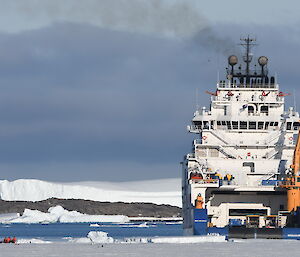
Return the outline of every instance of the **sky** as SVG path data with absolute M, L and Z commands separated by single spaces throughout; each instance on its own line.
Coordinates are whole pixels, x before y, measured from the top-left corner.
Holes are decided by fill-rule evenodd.
M 205 94 L 206 90 L 214 91 L 218 73 L 223 76 L 228 55 L 242 51 L 238 45 L 240 37 L 249 35 L 256 38 L 258 44 L 253 50 L 254 56 L 266 55 L 269 59 L 269 72 L 277 75 L 282 91 L 296 94 L 287 98 L 288 105 L 294 105 L 294 100 L 299 98 L 298 82 L 299 78 L 300 8 L 298 1 L 264 1 L 252 0 L 248 7 L 237 0 L 219 1 L 181 0 L 30 0 L 0 0 L 0 179 L 33 178 L 54 181 L 124 181 L 181 177 L 180 162 L 185 154 L 190 151 L 193 137 L 186 131 L 197 105 L 209 105 L 209 96 Z

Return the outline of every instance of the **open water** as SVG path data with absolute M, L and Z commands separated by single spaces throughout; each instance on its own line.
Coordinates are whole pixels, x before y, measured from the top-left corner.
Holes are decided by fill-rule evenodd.
M 69 238 L 75 238 L 86 237 L 89 231 L 103 231 L 108 233 L 108 235 L 116 239 L 120 239 L 130 237 L 144 237 L 167 236 L 182 236 L 183 234 L 182 224 L 178 223 L 173 223 L 161 222 L 157 223 L 147 222 L 146 224 L 140 222 L 136 223 L 126 223 L 122 224 L 106 223 L 60 223 L 38 224 L 0 224 L 0 240 L 6 236 L 15 236 L 18 238 L 37 238 L 54 241 L 59 240 L 66 240 Z

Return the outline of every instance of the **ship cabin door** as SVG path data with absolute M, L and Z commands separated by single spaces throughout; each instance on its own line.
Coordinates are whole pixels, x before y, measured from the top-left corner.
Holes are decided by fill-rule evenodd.
M 254 163 L 252 162 L 244 162 L 243 165 L 243 173 L 249 174 L 250 172 L 250 174 L 255 172 L 255 170 Z

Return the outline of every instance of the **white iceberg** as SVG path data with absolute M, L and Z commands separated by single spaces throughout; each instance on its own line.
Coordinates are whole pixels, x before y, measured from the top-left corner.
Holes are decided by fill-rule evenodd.
M 114 241 L 115 240 L 111 237 L 108 237 L 108 233 L 101 231 L 90 231 L 87 236 L 91 241 L 93 243 L 101 244 L 108 243 L 113 243 Z
M 6 220 L 6 223 L 53 223 L 57 222 L 66 223 L 91 222 L 107 222 L 122 223 L 129 222 L 129 217 L 122 215 L 93 215 L 83 214 L 76 211 L 69 211 L 58 205 L 59 206 L 52 207 L 48 209 L 48 213 L 44 213 L 40 211 L 36 210 L 25 209 L 23 214 L 20 216 L 15 218 L 9 219 L 9 221 Z
M 88 182 L 66 183 L 55 183 L 32 179 L 21 179 L 13 181 L 0 180 L 0 199 L 8 201 L 39 201 L 51 198 L 68 199 L 80 199 L 107 202 L 145 202 L 159 204 L 169 204 L 175 206 L 181 206 L 181 192 L 180 179 L 168 179 L 128 182 Z

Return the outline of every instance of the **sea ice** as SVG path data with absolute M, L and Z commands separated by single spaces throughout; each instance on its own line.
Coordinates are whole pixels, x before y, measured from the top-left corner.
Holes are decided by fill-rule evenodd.
M 108 237 L 108 233 L 100 231 L 90 231 L 87 236 L 91 241 L 93 243 L 103 244 L 106 243 L 113 243 L 114 241 L 115 240 L 111 237 Z

